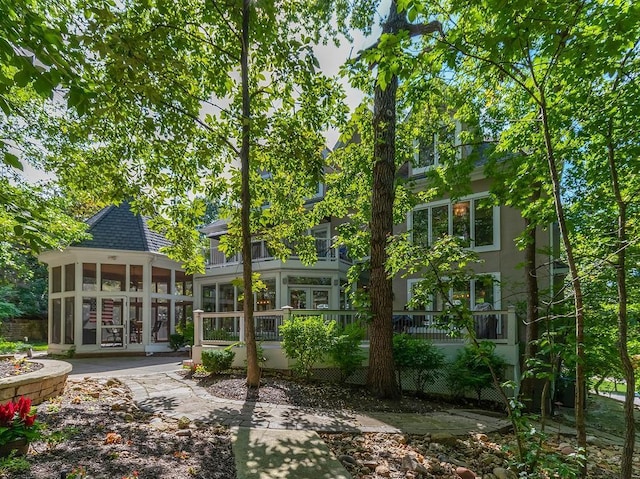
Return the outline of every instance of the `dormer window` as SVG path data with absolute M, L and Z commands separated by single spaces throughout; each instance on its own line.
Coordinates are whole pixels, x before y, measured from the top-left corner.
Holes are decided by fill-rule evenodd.
M 412 166 L 412 171 L 413 175 L 422 173 L 431 168 L 438 165 L 439 161 L 437 147 L 438 134 L 434 134 L 429 137 L 426 136 L 421 139 L 414 140 L 414 158 Z
M 454 143 L 460 132 L 460 125 L 457 121 L 453 124 L 443 126 L 437 131 L 426 132 L 414 140 L 414 151 L 411 172 L 412 175 L 417 175 L 425 172 L 430 169 L 442 164 L 444 157 L 449 154 L 453 154 Z

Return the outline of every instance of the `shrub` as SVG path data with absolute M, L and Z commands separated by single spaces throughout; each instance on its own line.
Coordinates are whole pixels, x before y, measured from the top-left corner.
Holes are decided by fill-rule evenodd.
M 181 321 L 176 327 L 176 332 L 183 336 L 184 340 L 184 345 L 193 345 L 194 341 L 194 322 L 190 318 L 185 321 Z
M 395 366 L 398 376 L 399 387 L 402 391 L 402 383 L 401 379 L 403 371 L 411 370 L 415 372 L 415 382 L 417 391 L 423 392 L 427 384 L 433 382 L 437 376 L 438 371 L 445 365 L 444 353 L 430 342 L 422 339 L 414 338 L 407 334 L 396 334 L 393 338 L 393 353 Z
M 294 316 L 279 327 L 282 338 L 282 347 L 287 357 L 296 361 L 293 367 L 294 371 L 308 379 L 311 375 L 314 364 L 323 360 L 327 355 L 333 343 L 336 325 L 335 321 L 326 322 L 319 316 L 298 317 Z
M 453 393 L 458 396 L 462 396 L 469 391 L 475 391 L 478 401 L 480 401 L 482 390 L 495 386 L 491 375 L 490 366 L 494 371 L 500 381 L 503 377 L 506 364 L 505 360 L 501 357 L 495 354 L 495 344 L 488 341 L 479 342 L 479 346 L 468 345 L 459 352 L 455 360 L 450 366 L 447 376 L 447 380 L 450 388 Z
M 172 350 L 175 351 L 185 346 L 186 346 L 187 342 L 184 336 L 181 334 L 175 333 L 177 334 L 171 334 L 169 338 L 169 345 Z
M 224 349 L 211 349 L 202 351 L 202 365 L 209 373 L 216 374 L 226 370 L 230 369 L 236 353 L 229 348 Z
M 365 336 L 365 330 L 359 324 L 350 324 L 341 329 L 336 329 L 335 337 L 330 352 L 331 361 L 341 370 L 341 381 L 344 382 L 352 374 L 353 374 L 362 363 L 365 355 L 360 346 L 361 342 Z

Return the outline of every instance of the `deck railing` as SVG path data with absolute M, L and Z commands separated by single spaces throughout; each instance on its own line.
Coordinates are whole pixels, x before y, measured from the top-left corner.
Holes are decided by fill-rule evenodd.
M 304 316 L 320 316 L 327 321 L 335 320 L 342 327 L 357 322 L 366 328 L 366 341 L 369 337 L 366 318 L 359 312 L 351 310 L 296 310 L 285 306 L 282 310 L 258 311 L 254 312 L 254 322 L 257 341 L 281 341 L 280 327 L 291 315 Z M 437 344 L 460 343 L 464 342 L 464 336 L 447 324 L 440 311 L 400 311 L 393 314 L 393 332 L 409 334 L 414 337 L 432 341 Z M 194 310 L 195 345 L 217 342 L 229 342 L 244 341 L 245 335 L 244 330 L 243 311 L 213 313 Z M 473 312 L 476 337 L 481 340 L 488 340 L 503 344 L 515 345 L 517 341 L 516 333 L 517 329 L 515 309 L 511 307 L 505 310 Z

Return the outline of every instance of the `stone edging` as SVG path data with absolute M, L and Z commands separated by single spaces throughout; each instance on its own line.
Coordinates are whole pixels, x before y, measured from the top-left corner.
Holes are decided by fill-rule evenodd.
M 32 362 L 43 363 L 43 368 L 33 372 L 4 378 L 0 378 L 0 402 L 4 403 L 18 398 L 24 396 L 31 398 L 34 405 L 38 404 L 50 398 L 62 394 L 67 377 L 72 369 L 72 365 L 64 361 L 45 359 L 30 360 Z

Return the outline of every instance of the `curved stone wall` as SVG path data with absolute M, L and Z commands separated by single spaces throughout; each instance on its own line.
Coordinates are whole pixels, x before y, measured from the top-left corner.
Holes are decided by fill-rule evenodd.
M 44 359 L 31 360 L 31 361 L 43 364 L 43 368 L 36 371 L 12 377 L 0 378 L 0 403 L 5 403 L 23 396 L 31 398 L 33 404 L 36 405 L 48 399 L 62 394 L 67 377 L 72 369 L 72 365 L 64 361 Z

